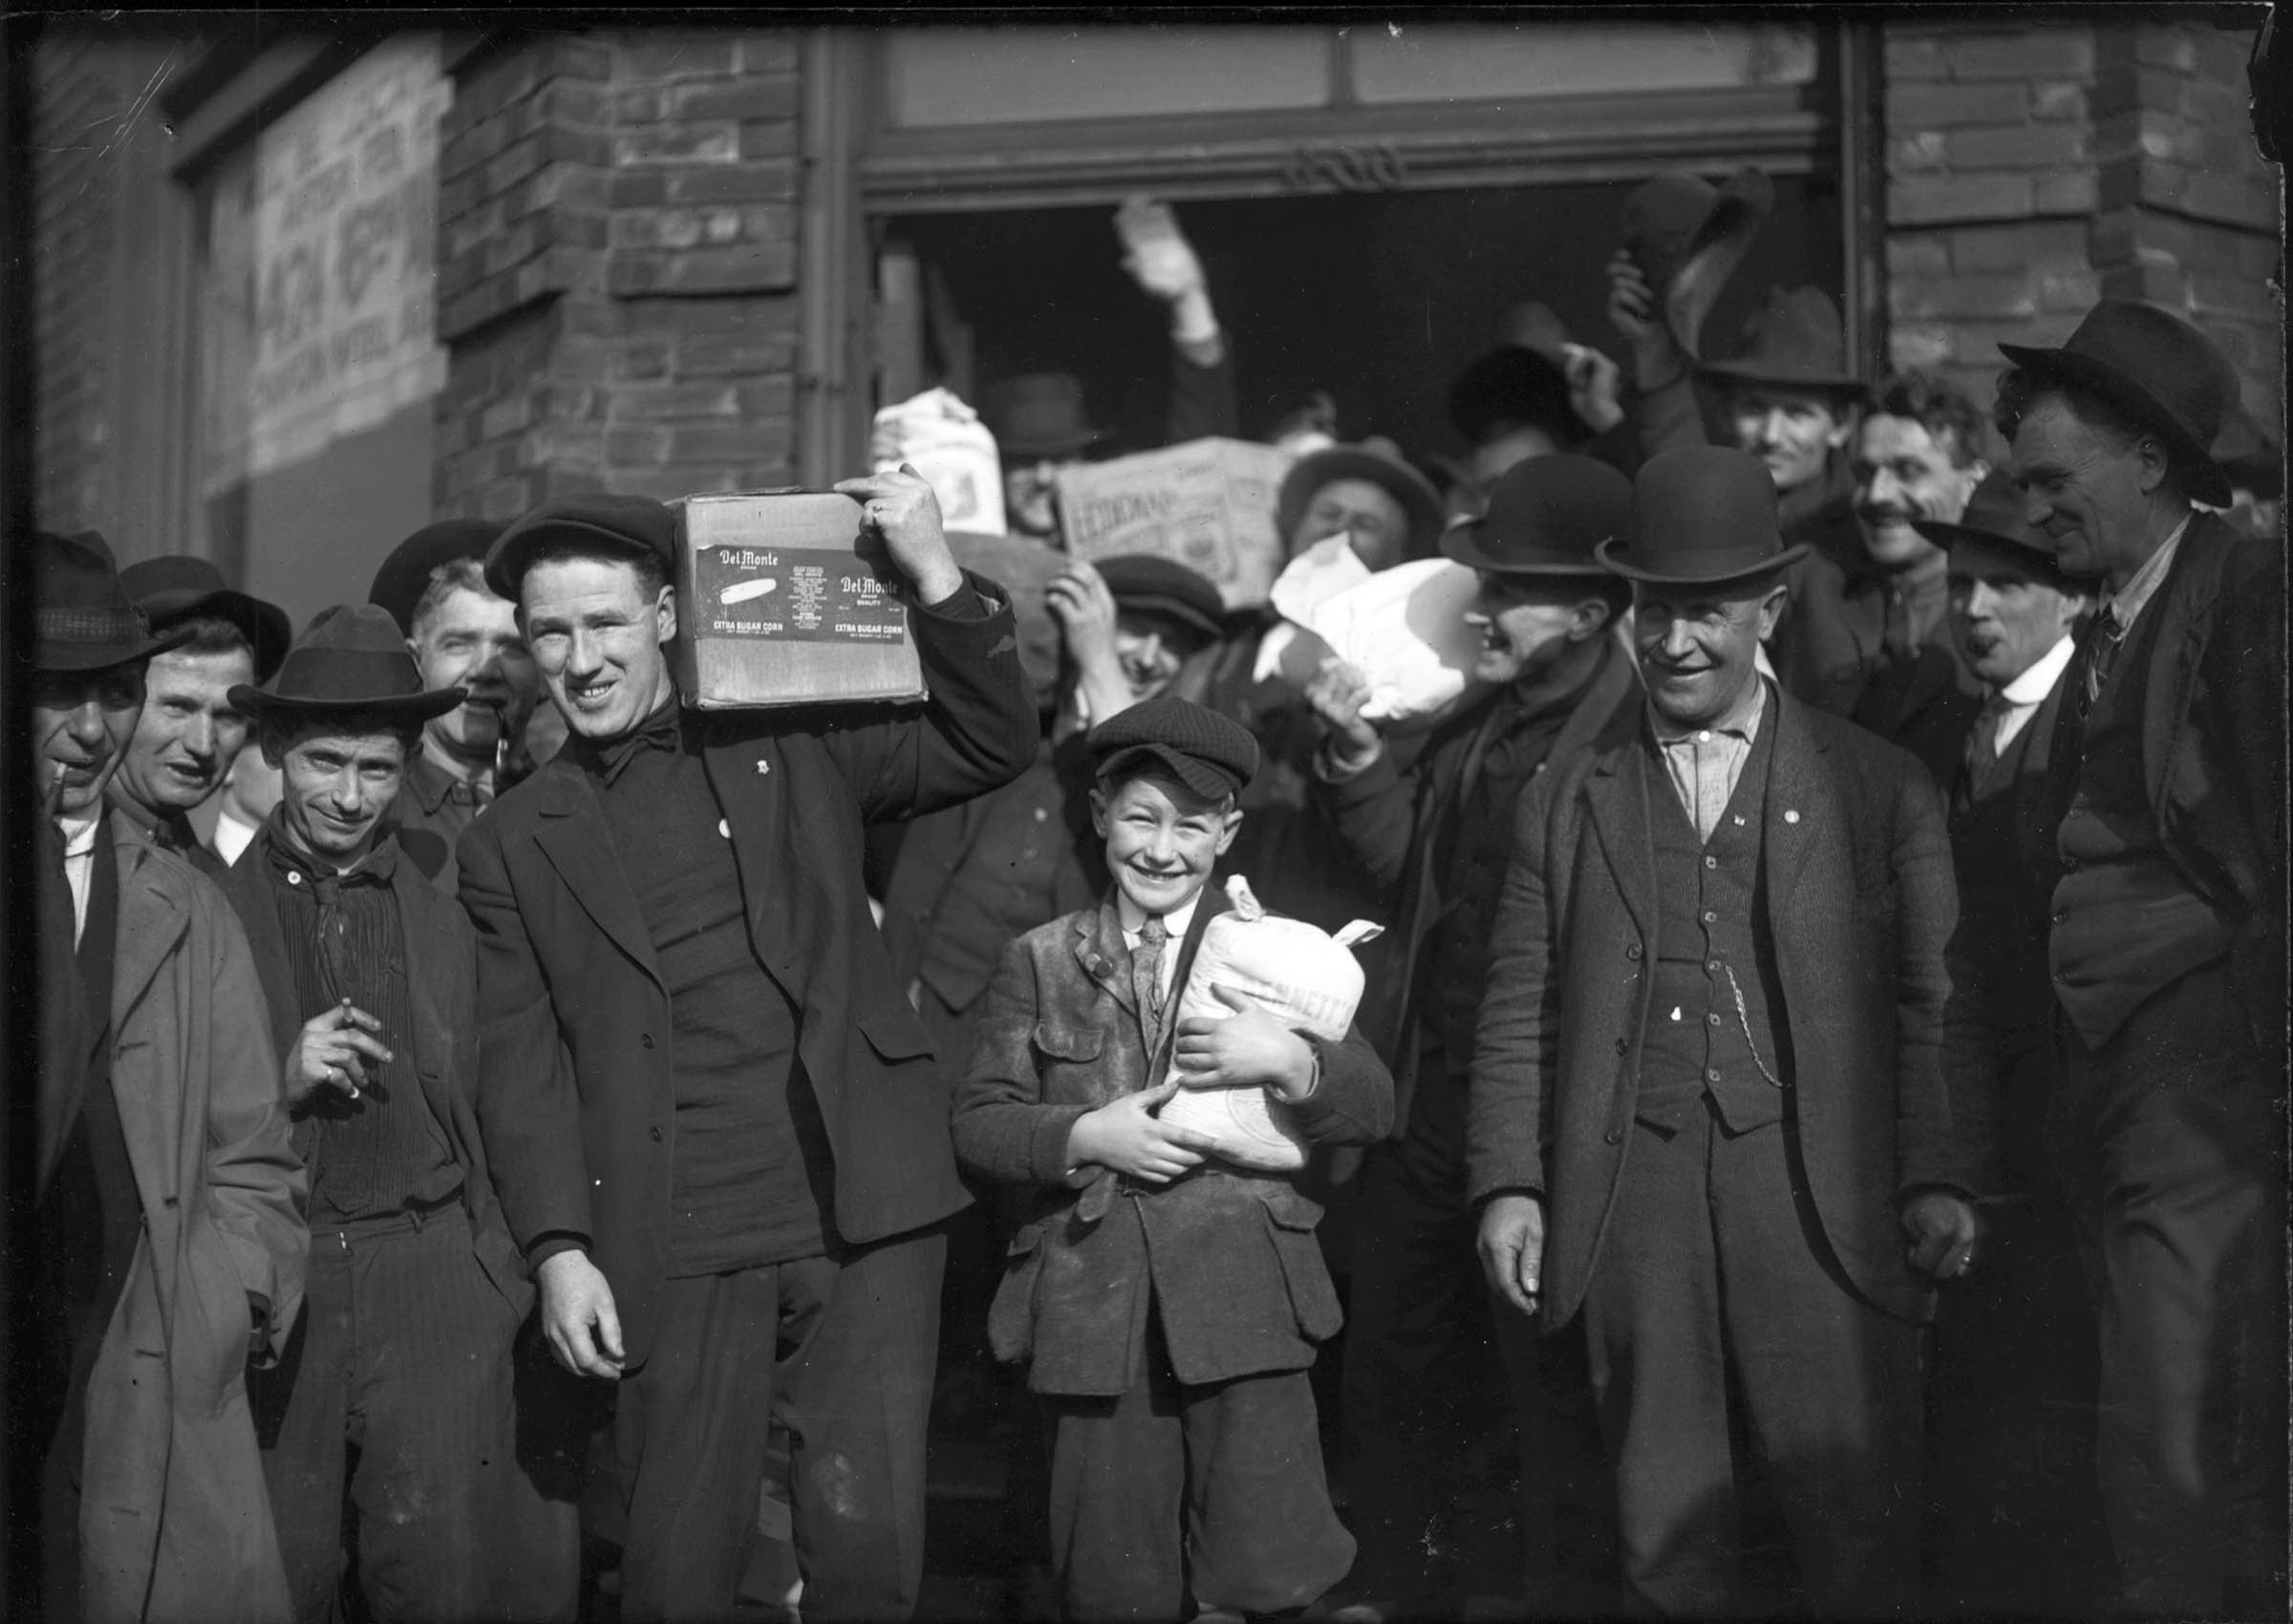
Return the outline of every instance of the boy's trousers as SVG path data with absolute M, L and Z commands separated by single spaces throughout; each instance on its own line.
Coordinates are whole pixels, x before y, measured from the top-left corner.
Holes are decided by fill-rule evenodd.
M 1309 1378 L 1305 1370 L 1268 1373 L 1198 1387 L 1181 1384 L 1171 1367 L 1157 1311 L 1149 1311 L 1141 1381 L 1118 1398 L 1042 1395 L 1051 1432 L 1050 1529 L 1053 1560 L 1068 1618 L 1094 1620 L 1179 1620 L 1186 1603 L 1254 1613 L 1307 1606 L 1344 1577 L 1356 1552 L 1329 1500 Z

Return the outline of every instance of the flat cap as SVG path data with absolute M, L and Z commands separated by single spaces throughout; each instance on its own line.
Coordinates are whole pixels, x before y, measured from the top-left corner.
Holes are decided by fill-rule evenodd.
M 549 499 L 503 530 L 486 556 L 485 580 L 497 594 L 516 602 L 523 575 L 533 553 L 546 544 L 571 543 L 636 558 L 656 557 L 664 570 L 674 574 L 675 559 L 675 513 L 667 505 L 651 498 L 597 492 Z
M 1167 557 L 1144 554 L 1125 554 L 1098 561 L 1097 566 L 1119 609 L 1164 617 L 1199 633 L 1207 642 L 1222 635 L 1225 606 L 1217 588 L 1197 570 Z
M 476 520 L 447 520 L 419 528 L 393 549 L 379 567 L 370 588 L 369 602 L 389 611 L 405 636 L 413 636 L 413 617 L 437 567 L 464 558 L 483 563 L 505 526 L 498 522 Z
M 1160 763 L 1198 796 L 1213 801 L 1240 792 L 1255 775 L 1259 759 L 1258 742 L 1242 724 L 1192 701 L 1163 694 L 1127 708 L 1090 732 L 1086 742 L 1096 763 L 1095 776 L 1102 780 L 1141 759 Z

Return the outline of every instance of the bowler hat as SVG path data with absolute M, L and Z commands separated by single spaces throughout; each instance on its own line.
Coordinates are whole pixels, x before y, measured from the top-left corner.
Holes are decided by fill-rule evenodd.
M 268 680 L 283 660 L 292 634 L 287 612 L 277 606 L 228 588 L 220 570 L 209 561 L 188 555 L 164 555 L 129 565 L 118 572 L 121 590 L 143 611 L 156 633 L 167 631 L 195 617 L 213 616 L 235 626 L 246 639 L 252 652 L 256 681 Z
M 273 678 L 260 686 L 233 685 L 227 695 L 232 705 L 256 717 L 321 716 L 338 713 L 376 714 L 416 723 L 454 709 L 463 701 L 466 692 L 459 686 L 424 691 L 420 672 L 389 612 L 376 606 L 337 605 L 321 612 L 301 631 Z
M 97 671 L 142 660 L 186 642 L 192 633 L 186 627 L 155 635 L 144 611 L 124 591 L 111 548 L 99 532 L 89 530 L 67 536 L 40 530 L 33 533 L 34 610 L 30 664 L 40 671 Z
M 485 556 L 485 582 L 496 594 L 515 602 L 531 555 L 546 543 L 572 543 L 636 557 L 656 559 L 665 572 L 674 572 L 675 561 L 675 515 L 666 504 L 650 498 L 593 491 L 547 500 L 501 531 Z
M 1623 245 L 1647 281 L 1676 344 L 1691 362 L 1700 357 L 1700 333 L 1713 303 L 1747 253 L 1750 244 L 1773 205 L 1773 185 L 1762 169 L 1747 166 L 1716 187 L 1694 174 L 1677 171 L 1658 175 L 1635 189 L 1625 201 L 1622 229 Z
M 1601 542 L 1630 533 L 1634 487 L 1624 475 L 1604 462 L 1569 453 L 1527 459 L 1503 475 L 1494 485 L 1485 516 L 1454 524 L 1442 539 L 1441 550 L 1450 558 L 1474 568 L 1508 575 L 1605 575 L 1609 573 L 1594 555 Z
M 2061 579 L 2058 543 L 2051 534 L 2025 522 L 2025 502 L 2020 484 L 2010 473 L 2001 469 L 1986 476 L 1971 495 L 1961 518 L 1954 523 L 1914 519 L 1911 526 L 1929 542 L 1946 549 L 1970 542 L 2025 559 L 2048 580 Z
M 1376 483 L 1395 498 L 1408 518 L 1410 556 L 1424 556 L 1431 551 L 1442 528 L 1444 513 L 1440 495 L 1426 479 L 1404 459 L 1395 442 L 1382 437 L 1371 437 L 1356 444 L 1334 446 L 1297 459 L 1285 477 L 1276 496 L 1276 532 L 1286 548 L 1316 493 L 1336 481 L 1358 478 Z
M 1206 642 L 1217 639 L 1223 631 L 1225 606 L 1219 590 L 1206 576 L 1174 559 L 1149 554 L 1127 554 L 1099 560 L 1096 566 L 1120 609 L 1160 616 L 1198 632 Z
M 1479 445 L 1503 423 L 1525 423 L 1539 427 L 1573 444 L 1594 433 L 1574 407 L 1567 376 L 1569 334 L 1557 316 L 1542 303 L 1522 302 L 1508 308 L 1500 323 L 1506 344 L 1479 356 L 1457 376 L 1448 393 L 1447 411 L 1453 424 L 1469 444 Z
M 1096 777 L 1102 780 L 1134 762 L 1149 759 L 1163 765 L 1197 795 L 1211 801 L 1242 791 L 1256 774 L 1260 751 L 1255 737 L 1237 721 L 1199 704 L 1164 694 L 1129 707 L 1097 727 L 1087 736 L 1086 744 L 1096 763 Z
M 1734 449 L 1693 444 L 1661 452 L 1642 464 L 1634 485 L 1631 543 L 1628 548 L 1614 541 L 1601 543 L 1595 553 L 1610 569 L 1634 581 L 1683 587 L 1711 587 L 1753 580 L 1779 572 L 1808 553 L 1807 545 L 1782 545 L 1774 483 L 1762 462 Z
M 2017 368 L 2095 394 L 2168 442 L 2175 459 L 2195 475 L 2191 496 L 2208 504 L 2226 507 L 2234 501 L 2230 482 L 2213 457 L 2213 445 L 2231 411 L 2240 403 L 2237 379 L 2227 356 L 2197 328 L 2162 310 L 2134 300 L 2101 300 L 2059 349 L 2002 344 L 1998 348 Z
M 1698 371 L 1720 381 L 1814 391 L 1832 395 L 1861 395 L 1864 388 L 1848 362 L 1845 331 L 1837 307 L 1829 295 L 1811 286 L 1790 289 L 1771 288 L 1765 305 L 1745 322 L 1741 352 L 1730 360 L 1699 362 Z
M 1062 459 L 1076 456 L 1105 438 L 1105 432 L 1087 422 L 1082 383 L 1075 375 L 1063 373 L 1026 374 L 1004 380 L 988 391 L 983 414 L 995 435 L 999 453 L 1008 459 Z
M 405 636 L 414 635 L 413 618 L 436 568 L 463 558 L 482 563 L 506 526 L 499 522 L 459 519 L 439 522 L 417 530 L 391 551 L 378 569 L 370 588 L 369 602 L 388 609 Z

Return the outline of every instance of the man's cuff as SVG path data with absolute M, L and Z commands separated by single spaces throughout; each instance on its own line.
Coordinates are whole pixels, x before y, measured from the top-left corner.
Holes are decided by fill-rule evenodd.
M 549 1258 L 568 1250 L 587 1250 L 589 1246 L 589 1236 L 569 1231 L 550 1231 L 539 1237 L 525 1250 L 529 1271 L 537 1273 L 542 1265 Z
M 994 609 L 967 577 L 945 598 L 936 603 L 918 604 L 923 611 L 953 621 L 977 621 L 987 619 Z
M 265 1293 L 250 1291 L 246 1293 L 250 1313 L 250 1332 L 249 1357 L 260 1363 L 269 1356 L 272 1334 L 272 1304 Z

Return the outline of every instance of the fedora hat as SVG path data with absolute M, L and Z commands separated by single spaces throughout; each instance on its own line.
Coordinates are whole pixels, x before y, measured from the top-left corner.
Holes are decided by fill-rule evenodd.
M 1971 495 L 1961 519 L 1954 523 L 1914 519 L 1911 527 L 1931 543 L 1945 549 L 1970 543 L 1994 548 L 2028 562 L 2047 579 L 2061 579 L 2058 542 L 2045 530 L 2026 524 L 2025 500 L 2019 482 L 2004 469 L 1988 474 Z
M 1316 493 L 1335 481 L 1353 479 L 1369 481 L 1388 492 L 1404 508 L 1409 527 L 1409 557 L 1424 557 L 1432 551 L 1444 523 L 1442 498 L 1431 482 L 1405 460 L 1393 441 L 1382 437 L 1371 437 L 1358 443 L 1331 447 L 1297 459 L 1285 477 L 1277 494 L 1275 513 L 1276 532 L 1285 548 Z
M 419 528 L 395 547 L 380 566 L 370 588 L 369 603 L 387 609 L 407 637 L 413 636 L 413 616 L 437 567 L 464 558 L 483 563 L 506 525 L 498 522 L 459 519 L 444 521 Z
M 1604 542 L 1596 549 L 1596 556 L 1614 572 L 1638 582 L 1686 587 L 1709 587 L 1754 580 L 1780 572 L 1808 553 L 1807 544 L 1782 545 L 1774 482 L 1762 462 L 1737 450 L 1708 445 L 1690 445 L 1661 452 L 1643 463 L 1634 483 L 1631 543 Z
M 1501 422 L 1522 422 L 1542 427 L 1572 443 L 1590 437 L 1593 432 L 1574 408 L 1567 377 L 1569 332 L 1549 306 L 1535 302 L 1520 302 L 1506 309 L 1499 325 L 1505 344 L 1477 357 L 1452 382 L 1447 405 L 1451 421 L 1468 442 L 1478 446 Z
M 1087 422 L 1082 381 L 1069 373 L 1026 374 L 1001 381 L 987 393 L 984 414 L 1002 456 L 1022 460 L 1071 458 L 1105 439 L 1105 431 Z
M 1678 170 L 1658 175 L 1635 189 L 1624 203 L 1622 243 L 1649 284 L 1676 344 L 1690 362 L 1700 358 L 1700 334 L 1712 307 L 1772 208 L 1774 186 L 1763 170 L 1747 165 L 1716 186 L 1695 175 Z
M 144 611 L 126 594 L 111 548 L 99 532 L 89 530 L 68 536 L 41 530 L 33 533 L 34 609 L 30 664 L 38 671 L 97 671 L 136 662 L 182 644 L 191 634 L 187 627 L 155 634 Z
M 1790 289 L 1771 288 L 1765 304 L 1744 324 L 1741 351 L 1730 360 L 1697 362 L 1698 371 L 1720 383 L 1760 384 L 1836 395 L 1861 395 L 1864 387 L 1848 363 L 1845 331 L 1838 308 L 1829 295 L 1811 286 Z
M 2235 373 L 2222 352 L 2196 327 L 2162 310 L 2135 301 L 2106 299 L 2099 302 L 2059 349 L 2000 344 L 2002 354 L 2024 371 L 2091 392 L 2167 441 L 2176 459 L 2195 473 L 2191 496 L 2211 505 L 2226 507 L 2234 501 L 2229 480 L 2214 458 L 2213 445 L 2240 396 Z
M 338 713 L 378 714 L 411 722 L 423 721 L 458 707 L 466 695 L 461 686 L 424 691 L 419 671 L 390 613 L 379 607 L 337 605 L 319 613 L 294 641 L 274 677 L 260 686 L 235 685 L 227 692 L 230 704 L 260 719 L 323 716 Z
M 1601 543 L 1629 534 L 1634 488 L 1624 475 L 1605 463 L 1583 456 L 1556 454 L 1525 459 L 1497 480 L 1485 516 L 1454 524 L 1442 538 L 1441 550 L 1449 558 L 1477 569 L 1507 575 L 1607 575 L 1594 551 Z
M 219 569 L 210 561 L 187 555 L 164 555 L 127 566 L 119 573 L 120 589 L 142 610 L 155 632 L 165 632 L 195 617 L 213 616 L 237 627 L 252 650 L 256 681 L 268 680 L 283 660 L 291 637 L 291 625 L 284 609 L 228 588 Z
M 647 497 L 590 491 L 546 501 L 500 532 L 485 555 L 484 574 L 488 587 L 498 595 L 516 603 L 530 557 L 543 544 L 553 541 L 603 545 L 606 551 L 656 559 L 665 573 L 675 575 L 676 515 L 667 504 Z

